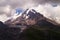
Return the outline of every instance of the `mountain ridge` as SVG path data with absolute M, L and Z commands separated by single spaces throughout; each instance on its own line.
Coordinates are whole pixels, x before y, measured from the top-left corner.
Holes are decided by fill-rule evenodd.
M 60 24 L 59 24 L 53 20 L 50 19 L 45 17 L 41 14 L 40 13 L 35 11 L 34 9 L 30 9 L 30 11 L 28 8 L 27 10 L 23 12 L 21 16 L 17 17 L 15 20 L 11 21 L 12 19 L 7 20 L 5 23 L 6 24 L 10 24 L 19 23 L 20 21 L 20 24 L 33 25 L 34 25 L 38 22 L 36 21 L 45 20 L 53 24 L 53 25 L 57 25 L 60 26 Z M 30 23 L 29 24 L 29 22 L 30 22 Z

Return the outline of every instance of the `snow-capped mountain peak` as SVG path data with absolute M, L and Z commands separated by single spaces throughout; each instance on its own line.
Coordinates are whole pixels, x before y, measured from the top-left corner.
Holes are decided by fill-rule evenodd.
M 17 24 L 30 25 L 34 25 L 38 23 L 40 21 L 41 23 L 41 20 L 45 20 L 55 25 L 58 25 L 56 22 L 49 19 L 45 17 L 43 16 L 45 15 L 43 15 L 35 10 L 36 9 L 31 8 L 33 9 L 28 9 L 21 13 L 21 14 L 14 16 L 17 18 L 13 19 L 10 19 L 14 21 L 7 21 L 4 23 L 9 24 L 13 25 L 12 24 L 16 25 Z M 14 18 L 14 17 L 13 16 L 13 18 Z

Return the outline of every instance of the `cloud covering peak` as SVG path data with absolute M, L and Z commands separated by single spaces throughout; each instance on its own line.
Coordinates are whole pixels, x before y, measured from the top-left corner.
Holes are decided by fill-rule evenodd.
M 45 16 L 51 19 L 55 20 L 55 18 L 57 22 L 60 22 L 60 17 L 59 19 L 60 15 L 60 10 L 59 12 L 60 8 L 60 0 L 0 0 L 0 21 L 3 21 L 4 23 L 5 19 L 12 17 L 10 16 L 14 16 L 12 15 L 16 12 L 14 10 L 17 8 L 21 8 L 25 10 L 25 9 L 34 7 L 35 10 L 41 13 Z M 3 18 L 4 18 L 4 19 L 3 20 Z

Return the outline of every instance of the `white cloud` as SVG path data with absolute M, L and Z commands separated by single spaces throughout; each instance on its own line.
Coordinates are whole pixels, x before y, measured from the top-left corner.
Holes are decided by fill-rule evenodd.
M 26 9 L 32 7 L 35 7 L 35 8 L 37 11 L 41 13 L 45 16 L 51 19 L 55 20 L 55 18 L 57 22 L 60 22 L 60 17 L 59 19 L 60 15 L 60 0 L 0 0 L 0 21 L 6 21 L 4 20 L 8 18 L 8 16 L 13 16 L 14 12 L 13 10 L 13 14 L 12 12 L 11 14 L 12 10 L 16 9 L 17 8 L 21 8 Z M 56 5 L 55 4 L 59 6 L 53 7 L 52 4 Z M 37 6 L 38 5 L 40 6 L 37 7 L 34 6 Z M 3 18 L 5 19 L 2 19 Z
M 43 5 L 38 5 L 38 7 L 33 7 L 33 9 L 34 9 L 38 12 L 42 14 L 46 17 L 50 19 L 55 21 L 60 24 L 60 5 L 59 5 L 55 7 L 50 4 L 47 4 Z
M 4 22 L 9 19 L 8 18 L 5 14 L 4 14 L 2 15 L 0 15 L 0 21 Z
M 8 5 L 6 6 L 5 6 L 3 10 L 5 14 L 6 13 L 10 13 L 11 9 L 12 8 Z

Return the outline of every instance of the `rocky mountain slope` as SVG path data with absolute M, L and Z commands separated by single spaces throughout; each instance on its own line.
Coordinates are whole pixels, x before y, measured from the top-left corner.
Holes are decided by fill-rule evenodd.
M 14 19 L 10 19 L 8 20 L 4 23 L 0 22 L 0 40 L 55 40 L 59 39 L 60 40 L 60 28 L 59 24 L 54 21 L 49 19 L 45 17 L 41 14 L 37 12 L 33 9 L 30 10 L 28 9 L 22 13 L 22 15 L 13 20 Z
M 13 19 L 10 19 L 6 21 L 5 24 L 8 24 L 8 25 L 16 25 L 16 24 L 19 24 L 19 25 L 34 25 L 40 22 L 42 23 L 41 21 L 44 20 L 51 23 L 51 24 L 53 24 L 53 25 L 60 25 L 53 20 L 51 20 L 45 17 L 43 15 L 35 11 L 34 9 L 31 9 L 29 10 L 28 8 L 27 10 L 22 13 L 22 15 L 18 17 L 14 20 Z M 44 23 L 44 22 L 43 22 Z

